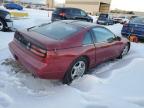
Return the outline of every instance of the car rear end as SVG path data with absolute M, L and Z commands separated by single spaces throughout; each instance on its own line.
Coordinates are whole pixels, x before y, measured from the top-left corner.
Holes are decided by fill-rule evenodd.
M 122 29 L 121 34 L 126 37 L 127 37 L 133 34 L 135 35 L 140 39 L 144 39 L 144 18 L 140 17 L 141 18 L 136 18 L 132 20 L 127 24 L 124 24 Z
M 62 79 L 69 65 L 72 61 L 73 60 L 73 56 L 69 56 L 72 53 L 67 49 L 75 45 L 77 46 L 77 44 L 68 44 L 67 40 L 65 43 L 65 37 L 66 39 L 70 36 L 80 31 L 82 29 L 78 27 L 75 27 L 75 25 L 71 25 L 67 23 L 69 22 L 64 23 L 62 20 L 61 22 L 57 21 L 49 24 L 44 24 L 37 27 L 27 29 L 27 30 L 16 31 L 14 37 L 13 41 L 9 43 L 9 48 L 15 59 L 25 67 L 28 71 L 41 78 L 48 79 Z M 67 52 L 67 50 L 69 54 L 66 56 L 62 55 Z M 65 60 L 65 62 L 62 61 Z M 62 48 L 62 52 L 61 50 Z
M 115 18 L 113 19 L 115 23 L 121 23 L 122 21 L 122 19 L 118 17 L 119 18 Z
M 9 44 L 9 48 L 15 59 L 24 66 L 27 70 L 31 72 L 36 76 L 42 78 L 51 78 L 49 79 L 58 78 L 54 75 L 56 74 L 51 73 L 47 73 L 48 69 L 49 71 L 51 67 L 50 61 L 51 63 L 51 59 L 49 59 L 49 58 L 48 54 L 49 52 L 49 56 L 51 52 L 50 50 L 48 53 L 46 46 L 43 45 L 45 44 L 42 44 L 34 39 L 33 39 L 27 35 L 27 33 L 17 31 L 15 34 L 13 41 Z M 38 35 L 33 33 L 31 33 L 36 36 Z M 47 60 L 48 58 L 49 60 L 48 62 Z M 49 64 L 49 69 L 48 67 Z
M 100 14 L 99 19 L 98 17 L 97 24 L 99 24 L 106 25 L 108 20 L 108 14 Z
M 57 8 L 55 9 L 57 10 L 53 11 L 51 20 L 53 21 L 64 20 L 66 19 L 65 15 L 66 16 L 65 8 Z

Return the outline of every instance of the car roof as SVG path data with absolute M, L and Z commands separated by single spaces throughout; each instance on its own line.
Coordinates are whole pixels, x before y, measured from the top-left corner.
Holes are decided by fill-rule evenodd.
M 80 10 L 82 9 L 71 7 L 59 7 L 55 9 L 76 9 Z
M 61 20 L 60 22 L 68 24 L 70 24 L 74 25 L 78 27 L 85 28 L 89 28 L 97 26 L 99 26 L 99 25 L 92 23 L 83 21 L 75 20 Z

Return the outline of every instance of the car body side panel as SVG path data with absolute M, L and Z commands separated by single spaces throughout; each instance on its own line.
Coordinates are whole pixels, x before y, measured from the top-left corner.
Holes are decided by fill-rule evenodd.
M 110 45 L 107 43 L 96 43 L 96 64 L 100 64 L 100 63 L 105 61 L 109 58 L 110 58 L 113 53 L 112 51 L 111 53 L 111 45 Z
M 106 42 L 102 43 L 96 43 L 95 47 L 96 45 L 96 64 L 98 64 L 105 61 L 116 58 L 116 57 L 120 56 L 121 53 L 124 47 L 128 41 L 125 39 L 120 40 L 122 41 L 117 41 L 117 40 L 110 43 Z
M 139 38 L 143 38 L 144 40 L 144 24 L 126 24 L 128 25 L 124 25 L 121 32 L 123 34 L 121 35 L 128 36 L 132 34 L 134 34 Z

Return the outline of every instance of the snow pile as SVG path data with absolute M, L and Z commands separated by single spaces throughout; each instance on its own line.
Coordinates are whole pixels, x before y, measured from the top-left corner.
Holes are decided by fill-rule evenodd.
M 12 104 L 12 99 L 7 95 L 4 93 L 0 92 L 0 108 L 5 108 L 9 106 L 10 106 L 11 102 Z
M 40 10 L 28 9 L 24 9 L 28 12 L 29 16 L 29 17 L 24 19 L 16 20 L 14 20 L 14 28 L 19 29 L 27 28 L 38 25 L 45 23 L 46 23 L 50 22 L 51 18 L 49 17 L 48 16 L 48 11 Z
M 38 108 L 78 108 L 140 108 L 144 107 L 144 85 L 143 87 L 144 77 L 143 67 L 144 61 L 144 45 L 140 43 L 136 44 L 137 43 L 132 43 L 130 53 L 121 60 L 110 61 L 102 64 L 91 70 L 91 74 L 83 76 L 83 77 L 76 80 L 69 86 L 63 85 L 58 81 L 46 80 L 35 78 L 15 61 L 10 53 L 8 48 L 8 44 L 13 38 L 14 32 L 0 32 L 0 108 L 26 108 L 24 107 L 31 108 L 33 107 Z M 28 19 L 14 20 L 14 24 L 15 28 L 19 28 L 21 29 L 32 26 L 40 24 L 44 22 L 49 22 L 51 18 L 47 17 L 47 12 L 43 11 L 30 9 L 26 9 L 30 15 Z M 111 26 L 106 26 L 118 35 L 120 35 L 120 32 L 123 25 L 118 24 Z

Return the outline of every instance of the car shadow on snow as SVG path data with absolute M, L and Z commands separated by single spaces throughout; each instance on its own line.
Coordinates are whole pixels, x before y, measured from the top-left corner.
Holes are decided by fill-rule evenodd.
M 6 67 L 6 70 L 5 70 L 9 76 L 13 77 L 15 77 L 13 78 L 17 80 L 10 83 L 13 83 L 19 90 L 20 88 L 20 91 L 26 92 L 31 95 L 38 95 L 42 96 L 44 95 L 51 94 L 53 93 L 53 89 L 54 87 L 58 87 L 62 85 L 60 82 L 61 81 L 51 80 L 40 79 L 36 77 L 35 77 L 21 65 L 16 61 L 12 58 L 8 58 L 4 60 L 1 64 L 1 66 Z

